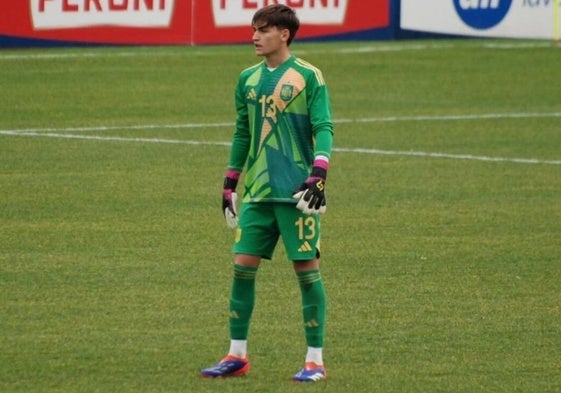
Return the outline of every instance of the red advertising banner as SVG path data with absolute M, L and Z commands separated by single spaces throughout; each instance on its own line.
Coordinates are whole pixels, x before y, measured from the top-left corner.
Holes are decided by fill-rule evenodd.
M 249 42 L 252 36 L 251 19 L 256 10 L 269 4 L 282 3 L 294 8 L 301 21 L 301 28 L 298 37 L 312 39 L 389 28 L 390 22 L 390 0 L 174 0 L 18 0 L 5 7 L 0 15 L 0 48 L 4 36 L 27 40 L 67 43 L 104 44 L 216 44 Z
M 266 5 L 276 3 L 284 3 L 295 10 L 301 22 L 301 27 L 298 33 L 298 38 L 319 38 L 381 28 L 389 28 L 390 16 L 389 0 L 287 0 L 283 1 L 263 0 L 210 0 L 197 2 L 197 17 L 193 31 L 193 39 L 197 43 L 249 42 L 252 36 L 251 19 L 256 10 Z
M 10 6 L 5 6 L 0 16 L 0 35 L 22 38 L 81 43 L 124 44 L 179 44 L 191 41 L 188 27 L 192 19 L 190 1 L 180 0 L 19 0 L 10 2 Z

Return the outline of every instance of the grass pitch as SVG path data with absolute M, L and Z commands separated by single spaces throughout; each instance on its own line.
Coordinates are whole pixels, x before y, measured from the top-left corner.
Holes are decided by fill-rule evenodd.
M 301 367 L 305 351 L 296 280 L 282 248 L 258 272 L 258 298 L 250 337 L 251 373 L 233 381 L 200 379 L 199 370 L 223 357 L 228 346 L 227 309 L 230 282 L 232 233 L 227 229 L 220 212 L 220 193 L 234 119 L 233 90 L 239 71 L 257 61 L 250 46 L 131 48 L 97 48 L 8 51 L 0 52 L 0 392 L 14 392 L 556 392 L 561 390 L 561 99 L 560 48 L 541 41 L 452 40 L 370 43 L 294 44 L 293 52 L 320 67 L 329 85 L 336 125 L 335 149 L 328 181 L 328 209 L 323 221 L 322 268 L 329 299 L 327 341 L 325 351 L 328 381 L 312 385 L 293 384 L 289 378 Z

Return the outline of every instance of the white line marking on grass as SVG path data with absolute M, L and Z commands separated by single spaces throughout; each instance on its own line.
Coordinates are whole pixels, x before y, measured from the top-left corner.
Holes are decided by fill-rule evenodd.
M 531 112 L 527 113 L 500 113 L 478 114 L 452 115 L 429 115 L 407 116 L 399 116 L 351 119 L 341 119 L 334 121 L 337 123 L 358 123 L 381 122 L 421 121 L 439 121 L 462 120 L 477 120 L 500 119 L 528 118 L 561 117 L 561 112 L 536 112 L 534 113 Z
M 545 160 L 537 159 L 498 157 L 482 156 L 478 156 L 467 154 L 456 154 L 415 151 L 399 151 L 374 149 L 354 148 L 334 148 L 333 150 L 337 152 L 358 153 L 381 155 L 404 156 L 429 157 L 432 158 L 445 158 L 461 160 L 468 160 L 492 162 L 507 162 L 525 164 L 536 164 L 561 165 L 561 160 Z
M 333 51 L 337 53 L 350 54 L 359 54 L 377 52 L 399 52 L 407 50 L 410 51 L 417 51 L 433 49 L 448 49 L 456 47 L 452 44 L 442 43 L 437 44 L 426 44 L 404 45 L 367 45 L 353 48 L 349 48 L 337 49 Z M 309 51 L 303 51 L 300 53 L 318 53 L 318 50 L 311 50 Z
M 358 46 L 346 48 L 334 47 L 314 47 L 309 43 L 303 43 L 294 49 L 294 53 L 299 55 L 313 53 L 330 53 L 361 54 L 373 52 L 389 52 L 435 50 L 476 47 L 491 49 L 520 49 L 557 47 L 549 41 L 541 42 L 494 42 L 485 40 L 481 42 L 476 41 L 465 46 L 461 43 L 443 42 L 376 44 L 372 45 L 365 42 Z M 16 53 L 0 54 L 0 61 L 27 60 L 45 60 L 112 57 L 138 57 L 198 55 L 197 56 L 231 55 L 231 53 L 206 47 L 199 50 L 189 47 L 187 51 L 165 50 L 153 50 L 149 48 L 143 51 L 141 46 L 137 48 L 141 49 L 133 51 L 129 50 L 123 51 L 116 48 L 103 48 L 82 50 L 78 47 L 77 52 L 60 52 L 45 53 L 45 51 L 38 53 Z M 248 52 L 240 51 L 241 56 Z M 245 46 L 240 43 L 240 47 Z
M 514 49 L 535 48 L 539 48 L 548 47 L 557 48 L 558 46 L 548 41 L 544 41 L 540 42 L 484 42 L 481 46 L 485 48 L 496 49 Z
M 145 51 L 123 52 L 116 49 L 110 49 L 106 51 L 92 52 L 77 52 L 67 53 L 63 52 L 55 53 L 38 53 L 16 54 L 12 54 L 0 55 L 0 60 L 46 60 L 92 58 L 117 57 L 142 57 L 165 56 L 171 56 L 182 55 L 185 53 L 179 52 L 171 52 L 157 51 L 151 52 Z M 192 55 L 200 55 L 204 52 L 195 52 L 197 53 L 188 52 Z
M 65 139 L 75 139 L 86 140 L 107 141 L 131 142 L 154 143 L 180 144 L 197 145 L 229 146 L 231 146 L 231 142 L 211 141 L 203 141 L 183 140 L 156 138 L 136 138 L 112 136 L 101 136 L 72 134 L 66 134 L 47 132 L 27 132 L 5 131 L 0 131 L 0 135 L 22 136 L 33 137 L 45 137 Z
M 150 130 L 155 129 L 159 130 L 166 129 L 185 129 L 208 128 L 213 128 L 232 127 L 236 124 L 232 122 L 228 123 L 224 122 L 225 123 L 197 123 L 175 124 L 167 124 L 158 125 L 154 124 L 138 125 L 106 126 L 74 127 L 64 127 L 60 128 L 56 127 L 46 128 L 32 128 L 22 129 L 0 130 L 0 133 L 11 133 L 12 135 L 18 133 L 69 132 L 81 132 L 104 131 L 127 130 Z
M 334 119 L 335 124 L 357 123 L 391 122 L 424 121 L 440 121 L 473 120 L 505 119 L 526 118 L 536 118 L 561 117 L 561 112 L 530 112 L 526 113 L 500 113 L 478 114 L 454 115 L 430 115 L 377 117 L 367 118 L 343 119 Z M 217 128 L 228 127 L 234 127 L 234 122 L 219 122 L 217 123 L 199 123 L 167 124 L 158 125 L 154 124 L 138 125 L 106 126 L 76 127 L 63 127 L 15 129 L 7 130 L 0 130 L 0 133 L 16 133 L 20 132 L 24 133 L 45 132 L 81 132 L 104 131 L 127 130 L 175 129 Z
M 142 138 L 111 136 L 103 136 L 68 134 L 67 132 L 82 132 L 127 130 L 178 129 L 202 129 L 228 127 L 233 127 L 235 123 L 224 122 L 220 123 L 194 123 L 161 125 L 149 124 L 145 125 L 113 126 L 74 127 L 58 128 L 35 128 L 7 130 L 0 130 L 0 135 L 38 137 L 108 141 L 156 143 L 199 145 L 230 146 L 230 142 L 182 140 L 155 138 Z M 527 113 L 501 113 L 454 115 L 435 115 L 399 116 L 347 119 L 337 119 L 334 123 L 359 123 L 382 122 L 417 121 L 445 121 L 499 119 L 549 117 L 561 117 L 561 112 L 538 113 L 529 112 Z M 491 162 L 508 162 L 526 164 L 536 164 L 561 165 L 561 160 L 544 160 L 529 158 L 517 158 L 478 156 L 466 154 L 460 154 L 436 153 L 416 151 L 399 151 L 356 148 L 335 148 L 334 152 L 403 156 L 410 156 L 484 161 Z
M 402 151 L 371 149 L 356 148 L 334 148 L 333 151 L 343 153 L 356 153 L 377 155 L 408 156 L 452 159 L 493 162 L 505 162 L 525 164 L 561 165 L 561 160 L 544 160 L 538 159 L 478 156 L 466 154 L 456 154 L 413 151 Z M 111 136 L 98 136 L 88 135 L 35 132 L 0 131 L 0 135 L 24 136 L 33 137 L 43 137 L 86 140 L 129 142 L 155 143 L 219 146 L 227 147 L 231 146 L 231 142 L 213 141 L 203 141 L 185 140 L 154 138 L 134 138 Z

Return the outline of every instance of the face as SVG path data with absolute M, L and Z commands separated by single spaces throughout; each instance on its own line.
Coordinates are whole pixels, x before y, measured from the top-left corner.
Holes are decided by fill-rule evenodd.
M 272 57 L 286 49 L 287 45 L 286 45 L 289 35 L 288 29 L 280 29 L 275 26 L 270 26 L 262 22 L 257 22 L 252 25 L 254 31 L 253 38 L 253 42 L 255 47 L 255 51 L 258 56 Z

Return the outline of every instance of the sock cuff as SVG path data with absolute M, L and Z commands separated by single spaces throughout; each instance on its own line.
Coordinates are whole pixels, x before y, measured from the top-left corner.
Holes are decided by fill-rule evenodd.
M 234 264 L 234 277 L 237 278 L 242 279 L 251 280 L 255 279 L 258 268 L 245 266 L 236 264 Z
M 298 282 L 301 284 L 311 284 L 318 281 L 321 281 L 321 274 L 319 270 L 316 269 L 314 270 L 305 271 L 301 272 L 297 272 Z

